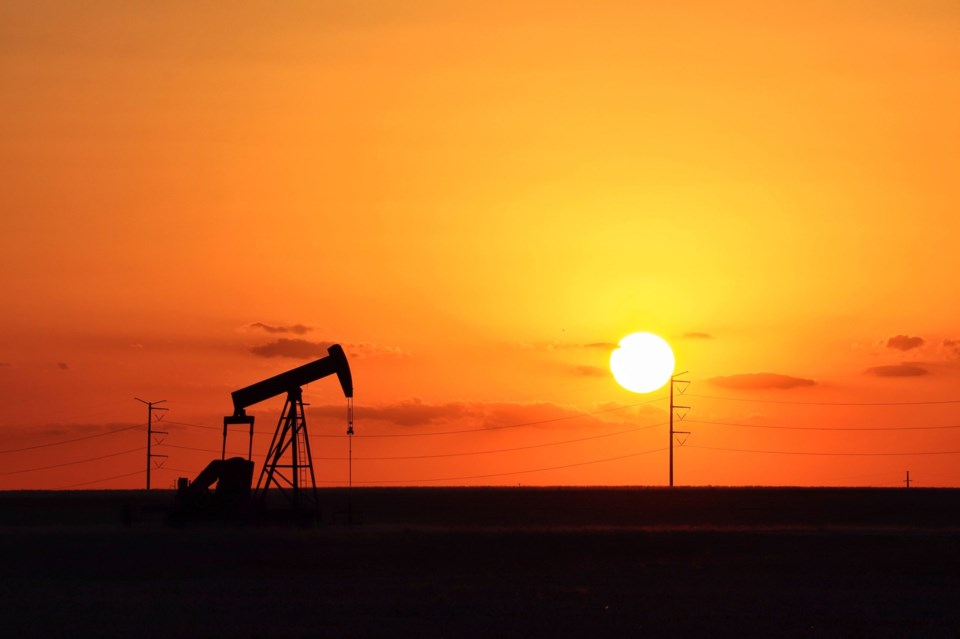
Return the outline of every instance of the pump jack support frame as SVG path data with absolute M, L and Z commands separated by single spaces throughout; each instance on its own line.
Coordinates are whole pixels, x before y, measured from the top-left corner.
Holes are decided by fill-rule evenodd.
M 301 389 L 288 391 L 287 398 L 258 480 L 256 489 L 259 499 L 264 500 L 269 487 L 276 487 L 288 500 L 296 511 L 313 511 L 319 513 L 319 502 Z M 287 461 L 283 458 L 288 455 Z

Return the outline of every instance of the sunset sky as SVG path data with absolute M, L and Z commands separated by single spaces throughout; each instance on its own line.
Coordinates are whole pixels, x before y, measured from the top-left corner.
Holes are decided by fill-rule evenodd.
M 628 332 L 651 331 L 669 340 L 691 384 L 682 402 L 692 408 L 677 428 L 693 432 L 675 452 L 677 485 L 901 485 L 908 469 L 916 486 L 960 486 L 960 117 L 960 5 L 953 0 L 741 2 L 274 2 L 9 1 L 0 4 L 0 488 L 139 488 L 145 484 L 146 409 L 132 398 L 166 399 L 164 467 L 152 473 L 155 488 L 195 474 L 221 450 L 220 424 L 233 390 L 324 355 L 333 341 L 345 346 L 357 387 L 354 485 L 664 485 L 667 480 L 667 389 L 641 396 L 619 388 L 607 368 L 611 349 Z M 324 379 L 304 388 L 317 475 L 323 486 L 347 483 L 345 402 L 335 379 Z M 254 454 L 265 453 L 283 403 L 282 398 L 258 404 Z M 239 434 L 227 449 L 246 451 Z

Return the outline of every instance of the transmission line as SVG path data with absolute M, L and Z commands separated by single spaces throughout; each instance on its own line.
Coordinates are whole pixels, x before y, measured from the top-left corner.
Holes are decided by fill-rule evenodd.
M 885 427 L 819 427 L 749 424 L 729 422 L 695 420 L 691 419 L 687 422 L 701 424 L 751 428 L 794 430 L 825 431 L 869 431 L 873 432 L 884 431 L 940 430 L 955 429 L 960 428 L 960 424 L 956 425 L 926 426 L 907 426 Z
M 192 427 L 221 432 L 222 428 L 204 425 L 198 424 L 175 421 L 168 420 L 164 420 L 164 424 L 185 426 Z
M 573 415 L 499 426 L 487 426 L 476 428 L 441 431 L 389 434 L 355 435 L 355 437 L 372 438 L 405 437 L 411 437 L 456 434 L 472 432 L 485 432 L 551 423 L 619 411 L 664 400 L 668 396 L 664 396 L 651 399 L 643 402 L 588 412 L 584 412 Z M 345 437 L 342 435 L 318 435 L 322 437 Z
M 661 396 L 642 402 L 571 415 L 499 426 L 486 426 L 475 428 L 425 432 L 382 434 L 358 434 L 353 436 L 359 438 L 378 438 L 411 437 L 457 434 L 473 432 L 485 432 L 551 423 L 624 410 L 664 400 L 668 396 Z M 222 429 L 205 425 L 165 420 L 164 424 L 171 424 L 195 427 L 210 430 L 220 431 Z M 341 438 L 348 437 L 348 435 L 321 434 L 311 434 L 311 438 Z M 268 434 L 266 433 L 254 433 L 258 434 Z
M 404 456 L 372 457 L 354 457 L 354 459 L 368 461 L 380 461 L 426 459 L 456 457 L 492 454 L 534 449 L 568 444 L 611 437 L 640 431 L 666 425 L 666 421 L 657 424 L 593 436 L 567 440 L 507 448 L 478 451 L 426 455 Z M 348 459 L 344 457 L 313 457 L 317 459 L 331 461 L 342 461 Z
M 819 452 L 785 451 L 745 449 L 705 446 L 699 445 L 688 445 L 687 447 L 692 448 L 718 451 L 751 453 L 785 455 L 814 456 L 922 456 L 945 455 L 956 455 L 960 454 L 960 450 L 954 451 L 935 451 L 913 452 L 874 452 L 870 453 L 858 452 Z
M 691 394 L 690 397 L 695 397 L 705 399 L 742 402 L 757 403 L 792 405 L 831 406 L 897 406 L 920 405 L 960 404 L 960 399 L 917 401 L 885 402 L 829 402 L 815 401 L 811 402 L 799 401 L 770 400 L 746 398 L 741 398 L 701 395 Z
M 63 490 L 81 486 L 83 486 L 112 480 L 141 474 L 145 472 L 144 469 L 132 472 L 99 479 L 81 482 L 59 487 L 57 490 Z
M 131 453 L 146 450 L 145 446 L 94 457 L 79 460 L 40 467 L 10 471 L 1 471 L 0 475 L 9 475 L 26 473 L 52 469 L 94 461 L 105 459 Z
M 423 482 L 468 480 L 469 479 L 482 479 L 557 470 L 626 459 L 666 451 L 667 447 L 658 449 L 645 451 L 618 456 L 550 467 L 480 475 L 421 479 L 389 480 L 354 482 L 366 484 L 384 484 L 388 483 L 399 484 L 405 484 Z M 338 482 L 323 482 L 327 483 L 340 483 Z
M 640 427 L 608 433 L 579 438 L 514 447 L 487 450 L 427 455 L 401 456 L 371 457 L 354 457 L 354 459 L 366 461 L 379 461 L 402 460 L 424 459 L 469 456 L 511 452 L 562 445 L 606 438 L 647 430 L 666 425 L 666 421 Z M 218 450 L 179 445 L 169 444 L 171 448 L 211 453 L 222 452 Z M 327 461 L 346 461 L 348 457 L 314 457 L 315 459 Z M 232 454 L 238 455 L 242 453 L 229 451 Z M 265 457 L 262 453 L 254 456 Z
M 219 450 L 202 448 L 179 445 L 171 444 L 164 444 L 168 447 L 171 448 L 210 453 L 222 453 L 223 451 Z M 226 451 L 233 456 L 242 456 L 247 453 L 239 451 Z M 255 453 L 254 456 L 261 457 L 265 457 L 266 455 L 259 453 Z
M 64 440 L 14 449 L 0 450 L 0 454 L 14 453 L 66 444 L 105 436 L 142 427 L 147 423 L 141 423 L 100 433 Z

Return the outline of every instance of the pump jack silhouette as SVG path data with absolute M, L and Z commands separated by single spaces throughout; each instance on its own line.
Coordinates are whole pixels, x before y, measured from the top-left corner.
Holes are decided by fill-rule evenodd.
M 353 385 L 351 372 L 344 351 L 338 343 L 328 347 L 328 356 L 232 392 L 233 414 L 223 418 L 223 442 L 221 458 L 213 460 L 191 483 L 185 477 L 178 480 L 178 503 L 184 516 L 242 517 L 263 508 L 270 489 L 278 490 L 297 515 L 319 517 L 320 511 L 301 386 L 331 375 L 337 376 L 347 401 L 349 428 L 353 422 Z M 286 394 L 286 400 L 257 482 L 255 496 L 250 496 L 254 465 L 252 455 L 254 416 L 246 414 L 246 408 L 281 394 Z M 249 429 L 248 457 L 243 457 L 225 458 L 229 426 L 247 425 Z M 212 494 L 209 489 L 215 482 L 216 490 Z

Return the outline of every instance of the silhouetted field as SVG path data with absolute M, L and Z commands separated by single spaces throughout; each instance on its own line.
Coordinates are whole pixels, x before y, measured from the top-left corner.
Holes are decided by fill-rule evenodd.
M 310 528 L 205 524 L 173 527 L 162 524 L 174 496 L 169 492 L 0 493 L 0 624 L 5 636 L 268 637 L 567 637 L 602 636 L 960 637 L 960 491 L 923 489 L 511 489 L 359 489 L 350 494 L 356 525 L 346 525 L 347 496 L 344 490 L 322 490 L 326 525 Z

